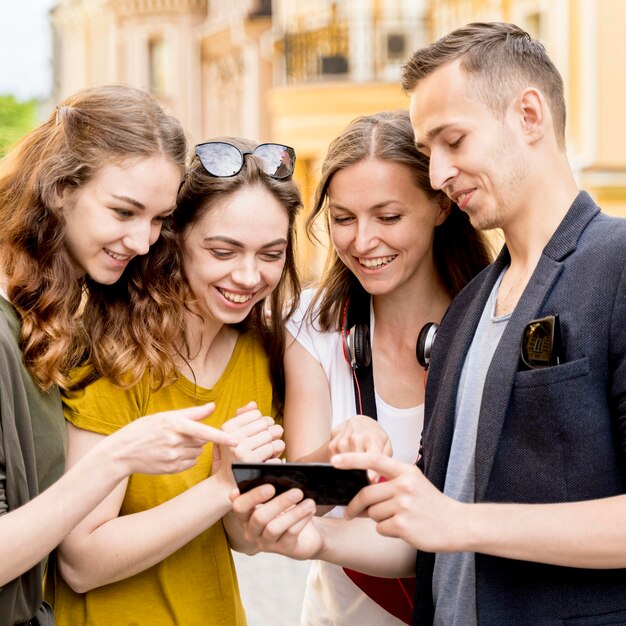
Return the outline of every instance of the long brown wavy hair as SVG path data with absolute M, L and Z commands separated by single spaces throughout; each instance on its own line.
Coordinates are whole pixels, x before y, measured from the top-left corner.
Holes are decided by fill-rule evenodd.
M 245 320 L 234 326 L 241 331 L 249 331 L 257 333 L 268 356 L 276 406 L 281 411 L 284 398 L 284 378 L 283 357 L 285 344 L 284 339 L 284 322 L 294 312 L 299 302 L 300 283 L 296 262 L 296 244 L 295 221 L 302 204 L 299 188 L 291 178 L 276 180 L 263 173 L 262 164 L 252 153 L 244 156 L 244 165 L 239 173 L 230 177 L 215 177 L 208 174 L 196 155 L 192 160 L 189 170 L 179 192 L 176 209 L 173 218 L 173 228 L 179 240 L 177 256 L 161 268 L 162 276 L 152 276 L 157 280 L 166 280 L 176 290 L 179 301 L 189 303 L 194 297 L 184 276 L 183 268 L 182 239 L 189 230 L 206 212 L 218 207 L 232 194 L 244 188 L 258 186 L 263 188 L 273 195 L 286 211 L 289 224 L 284 268 L 279 282 L 269 296 L 255 305 Z M 176 345 L 181 347 L 181 357 L 188 358 L 191 354 L 190 347 L 186 344 L 184 330 L 185 308 L 179 306 L 178 315 L 179 333 Z M 213 139 L 233 144 L 244 152 L 255 148 L 257 144 L 247 139 L 227 137 Z
M 167 378 L 169 371 L 165 354 L 167 339 L 172 333 L 171 320 L 159 316 L 160 287 L 149 280 L 153 267 L 158 267 L 171 253 L 174 243 L 171 227 L 165 223 L 162 236 L 147 256 L 133 259 L 119 281 L 111 286 L 98 285 L 88 278 L 78 280 L 66 247 L 63 211 L 58 205 L 59 192 L 66 188 L 78 188 L 90 181 L 102 166 L 132 157 L 166 156 L 179 166 L 183 175 L 186 153 L 186 138 L 180 122 L 165 113 L 156 100 L 141 90 L 123 86 L 104 86 L 82 90 L 63 101 L 44 123 L 22 139 L 0 163 L 0 257 L 8 282 L 8 296 L 22 320 L 19 342 L 25 364 L 40 388 L 46 391 L 53 383 L 66 388 L 70 383 L 68 374 L 74 366 L 89 360 L 97 373 L 117 381 L 134 381 L 149 367 L 155 370 L 157 378 Z M 140 302 L 141 317 L 128 320 L 128 302 Z
M 429 161 L 415 147 L 413 131 L 407 110 L 379 113 L 357 118 L 349 124 L 341 135 L 331 142 L 321 170 L 321 177 L 316 191 L 313 209 L 307 220 L 307 232 L 310 239 L 316 239 L 315 228 L 318 216 L 326 216 L 328 204 L 328 189 L 333 176 L 340 170 L 368 158 L 388 161 L 405 165 L 413 172 L 415 185 L 433 200 L 444 200 L 443 192 L 432 189 L 429 179 Z M 451 296 L 455 296 L 476 274 L 490 263 L 491 255 L 483 235 L 472 227 L 467 216 L 453 203 L 447 219 L 435 229 L 433 248 L 435 266 Z M 362 293 L 363 289 L 355 276 L 340 259 L 334 247 L 330 244 L 320 285 L 311 305 L 311 310 L 316 309 L 319 302 L 319 323 L 321 330 L 328 331 L 340 330 L 343 313 L 347 299 L 353 294 Z M 329 223 L 326 218 L 325 226 L 329 236 Z

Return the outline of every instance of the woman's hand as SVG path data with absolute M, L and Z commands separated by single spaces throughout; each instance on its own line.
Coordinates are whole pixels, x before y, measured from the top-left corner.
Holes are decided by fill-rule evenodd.
M 319 520 L 314 519 L 315 504 L 311 499 L 303 500 L 303 491 L 294 488 L 274 498 L 275 490 L 273 486 L 266 484 L 241 494 L 236 489 L 230 494 L 234 509 L 230 515 L 231 522 L 227 528 L 231 544 L 235 549 L 251 553 L 261 551 L 272 552 L 302 560 L 314 558 L 320 553 L 324 545 L 324 540 L 316 525 Z
M 227 476 L 233 488 L 235 485 L 230 468 L 233 462 L 262 462 L 279 457 L 284 450 L 285 445 L 282 439 L 283 428 L 268 416 L 264 416 L 258 411 L 256 403 L 252 402 L 237 410 L 237 415 L 223 424 L 222 430 L 229 435 L 237 440 L 237 445 L 230 447 L 214 446 L 212 472 L 213 476 L 219 473 Z
M 224 423 L 222 427 L 223 431 L 238 439 L 238 445 L 226 451 L 233 461 L 248 462 L 261 462 L 274 458 L 280 457 L 286 446 L 282 439 L 283 429 L 272 417 L 262 415 L 258 409 L 255 402 L 251 402 L 237 410 L 236 417 Z
M 392 448 L 388 434 L 375 419 L 362 415 L 356 415 L 332 428 L 329 446 L 329 456 L 346 452 L 362 452 L 379 453 L 388 456 L 392 456 Z
M 201 406 L 159 413 L 139 418 L 104 439 L 101 445 L 110 447 L 114 457 L 122 461 L 127 469 L 126 474 L 157 474 L 176 473 L 192 467 L 201 453 L 204 445 L 209 442 L 220 445 L 225 449 L 239 444 L 238 438 L 228 432 L 220 430 L 199 422 L 209 416 L 215 409 L 214 402 Z

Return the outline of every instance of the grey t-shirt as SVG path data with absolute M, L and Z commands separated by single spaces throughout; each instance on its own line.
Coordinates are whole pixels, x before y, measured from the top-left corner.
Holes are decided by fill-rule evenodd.
M 485 379 L 495 351 L 511 314 L 495 318 L 495 307 L 498 289 L 504 272 L 495 284 L 485 307 L 469 350 L 465 360 L 457 393 L 454 433 L 447 470 L 444 493 L 453 499 L 464 502 L 473 502 L 475 489 L 475 451 L 478 423 Z M 436 554 L 432 589 L 435 608 L 434 626 L 473 626 L 477 624 L 476 611 L 474 553 Z

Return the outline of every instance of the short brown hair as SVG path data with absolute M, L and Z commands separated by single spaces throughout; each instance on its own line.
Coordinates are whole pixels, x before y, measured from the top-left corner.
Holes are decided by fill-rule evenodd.
M 519 90 L 529 85 L 537 86 L 546 97 L 553 116 L 556 139 L 560 148 L 565 149 L 565 132 L 566 110 L 562 77 L 548 55 L 542 43 L 514 24 L 493 22 L 489 23 L 471 23 L 448 34 L 431 44 L 414 52 L 402 68 L 402 87 L 407 92 L 412 92 L 419 81 L 449 62 L 460 59 L 461 68 L 468 74 L 481 79 L 474 82 L 478 97 L 489 106 L 498 117 L 503 118 L 510 101 Z

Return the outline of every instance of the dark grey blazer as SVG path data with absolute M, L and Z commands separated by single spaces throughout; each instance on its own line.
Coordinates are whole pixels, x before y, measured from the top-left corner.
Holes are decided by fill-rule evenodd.
M 537 267 L 509 321 L 487 375 L 479 421 L 476 451 L 476 501 L 535 503 L 578 501 L 626 493 L 625 457 L 626 441 L 626 220 L 604 216 L 586 192 L 581 192 L 544 250 Z M 587 570 L 543 565 L 476 554 L 476 597 L 479 625 L 626 624 L 626 570 Z M 456 395 L 464 359 L 491 289 L 510 258 L 505 247 L 495 262 L 471 282 L 453 302 L 441 326 L 434 345 L 427 386 L 422 466 L 428 479 L 443 490 L 453 431 Z M 561 364 L 548 368 L 519 371 L 520 344 L 524 328 L 530 320 L 559 313 L 563 348 Z M 432 577 L 434 555 L 420 552 L 416 561 L 417 585 L 414 623 L 422 625 L 432 623 Z

